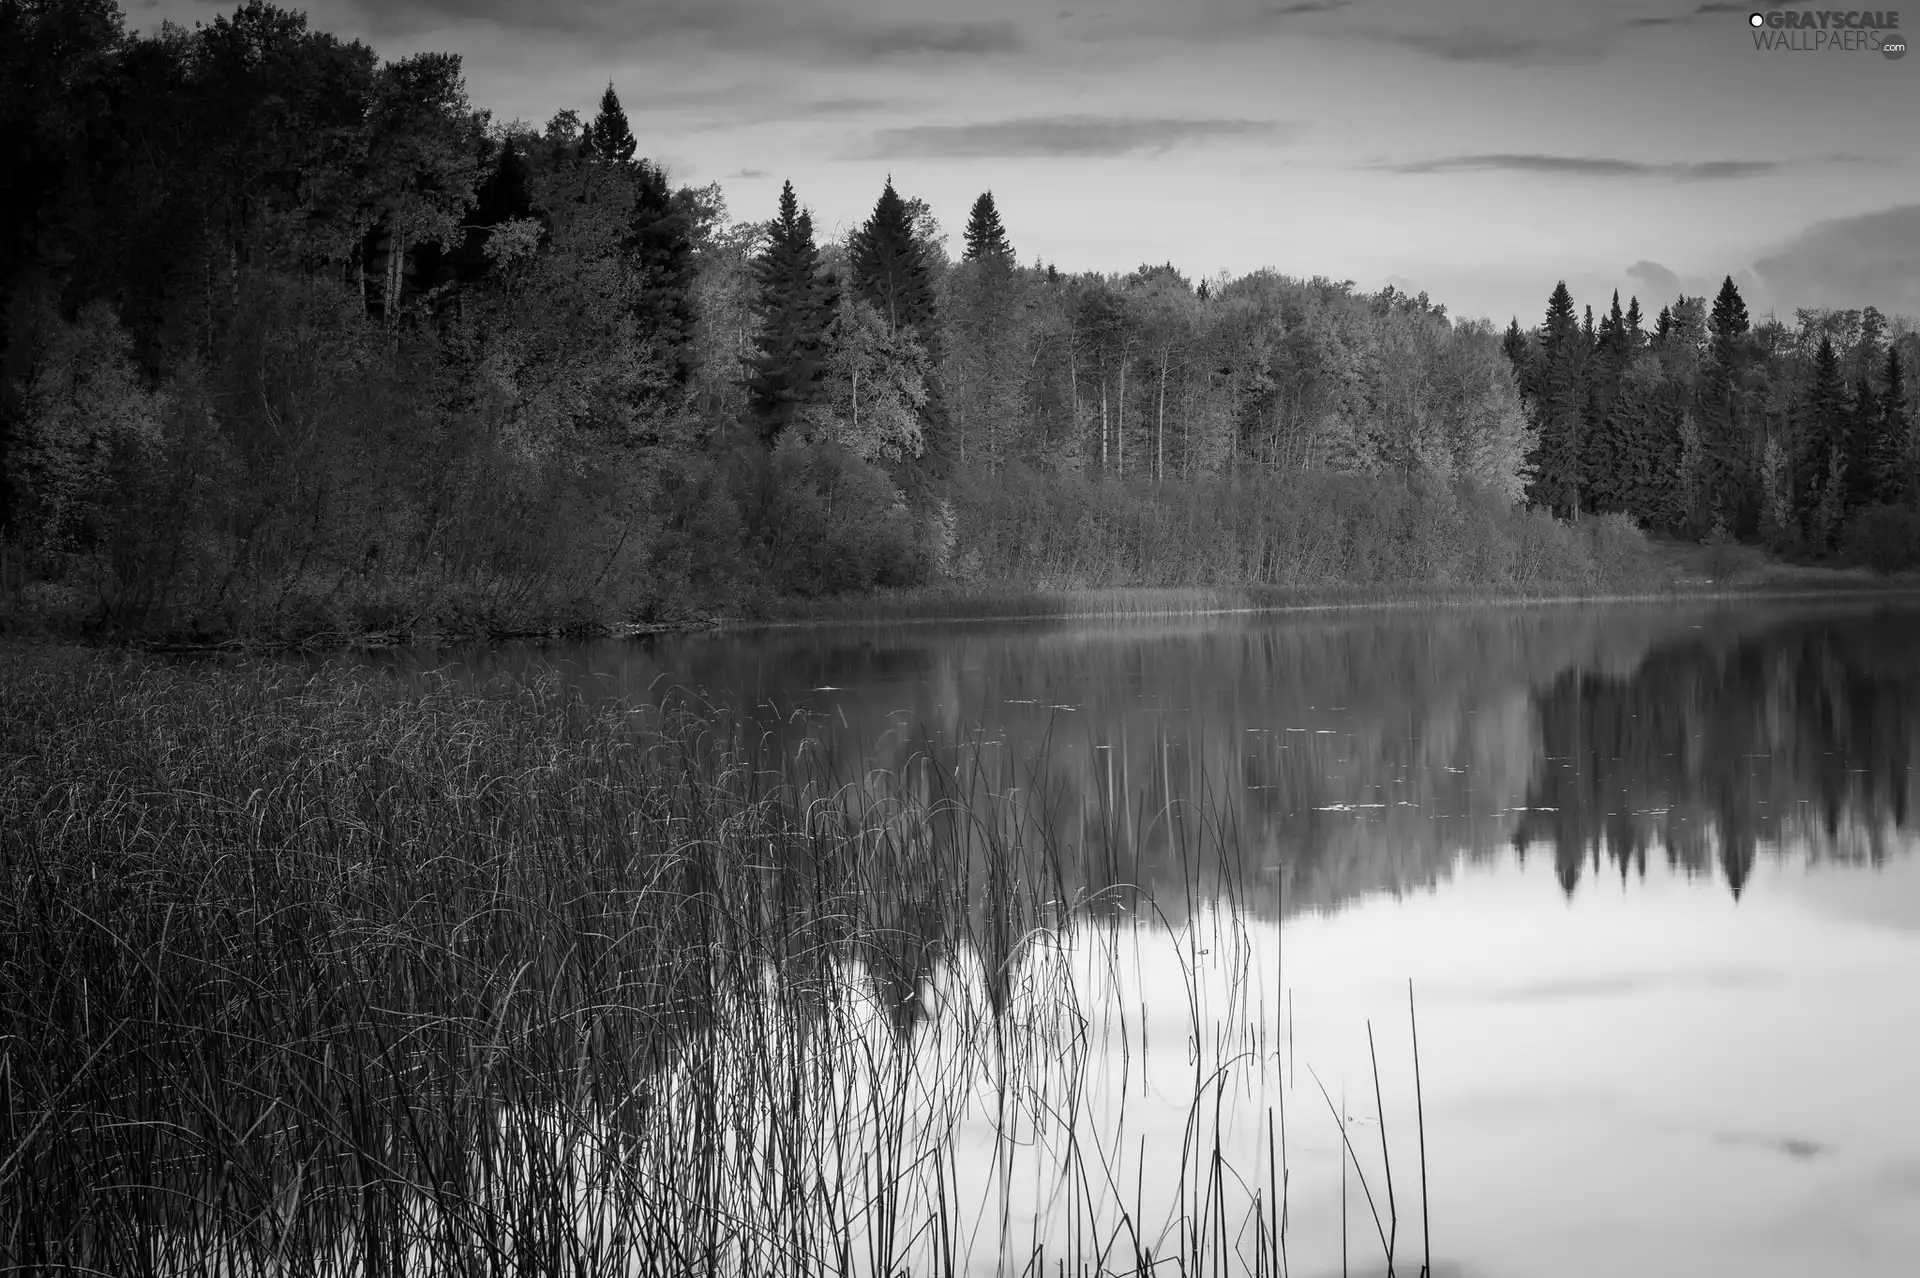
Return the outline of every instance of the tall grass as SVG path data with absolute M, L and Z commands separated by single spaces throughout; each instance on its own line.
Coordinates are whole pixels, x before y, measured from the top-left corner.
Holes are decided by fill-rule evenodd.
M 1078 840 L 1013 765 L 923 751 L 896 774 L 843 775 L 829 751 L 775 752 L 711 708 L 587 707 L 547 687 L 463 691 L 444 681 L 415 691 L 373 674 L 270 666 L 182 667 L 34 649 L 0 656 L 0 1269 L 108 1274 L 627 1274 L 1286 1273 L 1290 1218 L 1278 989 L 1243 929 L 1229 825 L 1207 811 L 1097 812 Z M 1138 941 L 1160 910 L 1113 860 L 1103 821 L 1158 822 L 1194 869 L 1166 948 L 1187 1002 L 1185 1044 L 1149 1041 Z M 1171 1073 L 1191 1095 L 1184 1132 L 1131 1130 L 1128 1096 L 1145 1087 L 1157 1051 L 1156 1087 Z

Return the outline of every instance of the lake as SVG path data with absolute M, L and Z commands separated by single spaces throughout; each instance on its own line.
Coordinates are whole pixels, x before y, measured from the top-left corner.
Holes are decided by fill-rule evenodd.
M 1285 1185 L 1287 1273 L 1398 1272 L 1471 1276 L 1888 1274 L 1920 1254 L 1920 889 L 1914 760 L 1920 729 L 1920 608 L 1905 603 L 1755 603 L 1352 612 L 1140 621 L 909 625 L 387 653 L 355 660 L 482 681 L 557 678 L 592 699 L 705 699 L 769 762 L 814 752 L 849 780 L 933 766 L 971 795 L 991 791 L 1065 850 L 1055 878 L 1083 922 L 1010 951 L 1004 966 L 1069 991 L 1080 1014 L 1072 1040 L 1028 1043 L 1063 1079 L 1069 1104 L 1020 1116 L 951 1110 L 941 1190 L 972 1210 L 971 1271 L 1019 1270 L 1040 1248 L 1067 1259 L 1089 1231 L 1178 1232 L 1201 1196 L 1253 1192 L 1246 1171 Z M 930 958 L 915 974 L 902 1038 L 937 1035 L 943 994 L 968 978 Z

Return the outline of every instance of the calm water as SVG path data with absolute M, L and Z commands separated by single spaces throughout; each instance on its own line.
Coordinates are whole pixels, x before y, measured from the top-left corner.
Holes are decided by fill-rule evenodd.
M 1832 604 L 1218 619 L 1102 625 L 917 626 L 402 654 L 381 661 L 511 679 L 550 669 L 593 695 L 650 699 L 691 689 L 734 711 L 767 753 L 829 748 L 850 776 L 928 753 L 1020 791 L 1076 858 L 1077 891 L 1144 883 L 1162 905 L 1156 923 L 1127 933 L 1128 961 L 1076 975 L 1082 995 L 1133 1011 L 1084 1050 L 1093 1085 L 1081 1120 L 1114 1154 L 1132 1200 L 1179 1202 L 1173 1155 L 1199 1108 L 1225 1150 L 1265 1148 L 1267 1107 L 1285 1105 L 1293 1272 L 1341 1272 L 1340 1108 L 1374 1194 L 1384 1195 L 1380 1109 L 1394 1159 L 1400 1271 L 1416 1273 L 1424 1250 L 1407 995 L 1416 988 L 1434 1272 L 1478 1276 L 1904 1273 L 1920 1255 L 1920 842 L 1914 760 L 1920 729 L 1920 607 Z M 1278 1083 L 1197 1089 L 1195 1061 L 1235 1059 L 1205 1028 L 1249 1030 L 1254 1051 L 1285 1050 Z M 1004 1230 L 1044 1238 L 1060 1216 L 1043 1167 L 1012 1183 Z M 1347 1244 L 1355 1272 L 1379 1272 L 1382 1251 L 1355 1175 L 1347 1174 Z M 1227 851 L 1210 866 L 1183 864 L 1177 821 L 1203 821 Z M 1382 1106 L 1374 1106 L 1368 1025 L 1380 1058 Z

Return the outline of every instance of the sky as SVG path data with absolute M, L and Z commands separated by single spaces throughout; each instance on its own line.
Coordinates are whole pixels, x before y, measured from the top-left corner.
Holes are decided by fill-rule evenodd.
M 1754 9 L 1816 11 L 1828 0 L 730 0 L 308 0 L 313 27 L 370 43 L 385 58 L 432 50 L 461 54 L 473 104 L 539 125 L 565 107 L 589 115 L 611 80 L 645 154 L 665 164 L 676 183 L 721 183 L 734 219 L 770 218 L 785 179 L 829 235 L 858 224 L 886 181 L 931 205 L 955 249 L 972 199 L 991 188 L 1021 261 L 1114 273 L 1169 260 L 1191 277 L 1265 269 L 1428 293 L 1455 315 L 1538 322 L 1556 279 L 1600 310 L 1616 288 L 1651 312 L 1681 293 L 1710 293 L 1731 274 L 1756 316 L 1808 306 L 1861 307 L 1920 317 L 1920 51 L 1894 61 L 1874 48 L 1760 51 L 1748 19 Z M 132 29 L 209 21 L 238 0 L 122 0 Z M 1920 32 L 1920 0 L 1907 0 L 1898 33 Z

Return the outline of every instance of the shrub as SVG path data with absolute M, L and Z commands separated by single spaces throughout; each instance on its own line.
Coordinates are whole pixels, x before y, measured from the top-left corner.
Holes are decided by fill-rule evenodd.
M 836 443 L 804 444 L 790 440 L 775 449 L 770 474 L 769 548 L 777 581 L 797 595 L 812 596 L 916 584 L 924 574 L 908 507 L 886 474 Z
M 1920 510 L 1905 506 L 1879 505 L 1862 510 L 1850 524 L 1846 544 L 1848 559 L 1866 564 L 1882 574 L 1920 567 Z

